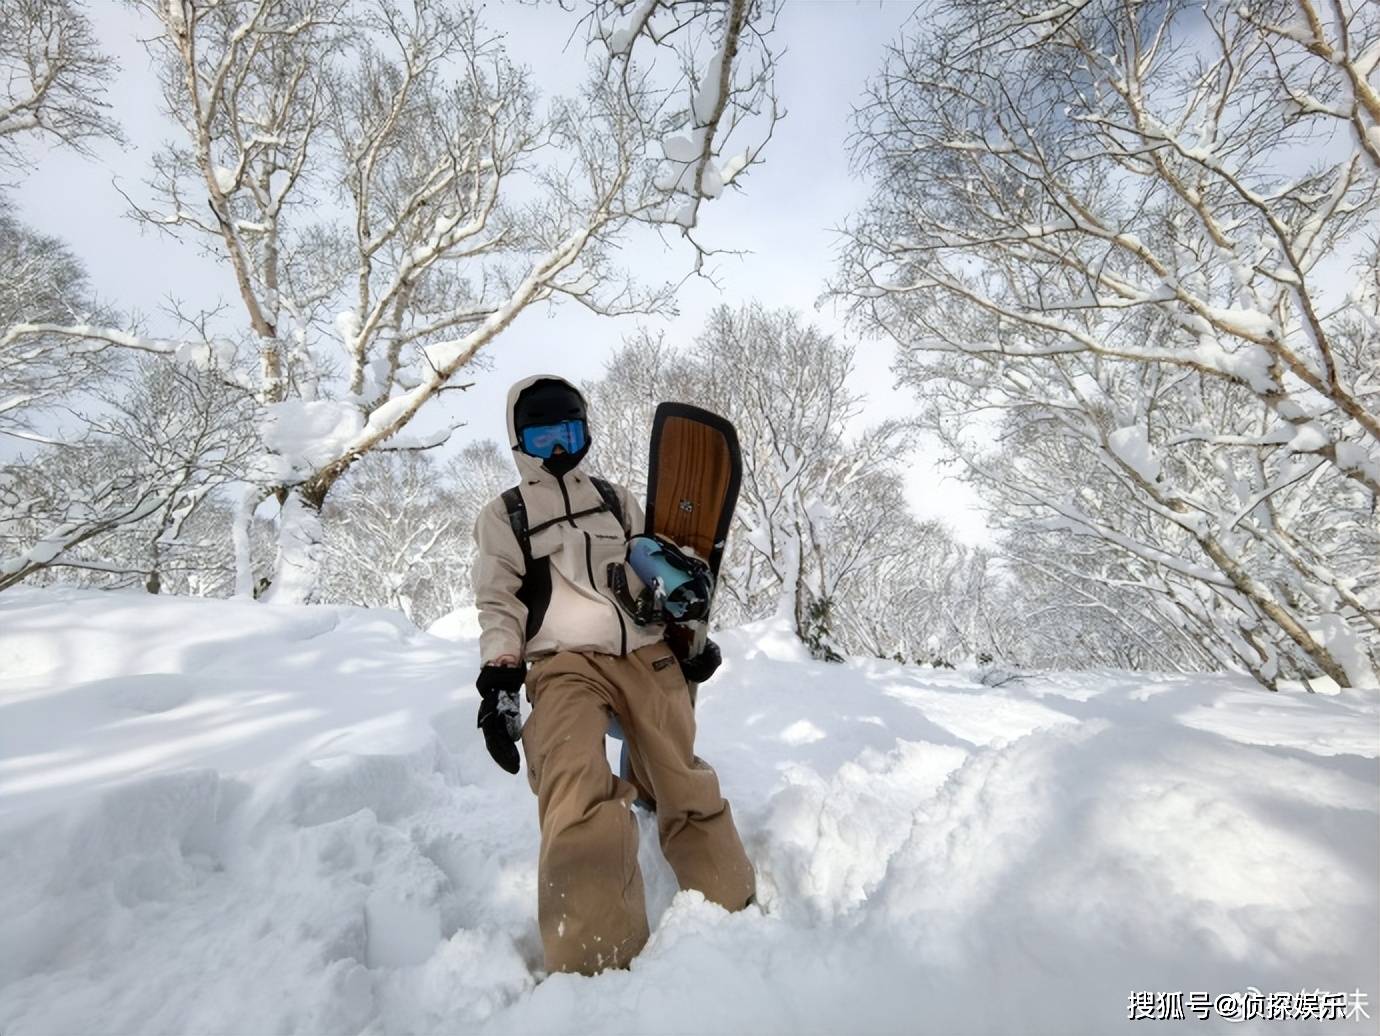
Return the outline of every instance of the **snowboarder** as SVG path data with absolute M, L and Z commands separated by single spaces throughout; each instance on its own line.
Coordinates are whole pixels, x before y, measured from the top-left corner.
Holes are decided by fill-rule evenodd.
M 544 375 L 520 380 L 507 395 L 508 433 L 522 482 L 484 507 L 476 523 L 475 593 L 481 628 L 478 722 L 494 760 L 510 773 L 518 773 L 519 691 L 525 680 L 532 711 L 520 734 L 530 785 L 537 797 L 541 844 L 538 866 L 538 919 L 548 971 L 593 972 L 628 965 L 649 936 L 632 803 L 640 798 L 655 800 L 660 846 L 682 889 L 694 889 L 729 910 L 740 910 L 754 899 L 755 878 L 714 771 L 693 753 L 694 713 L 687 682 L 707 680 L 718 663 L 717 647 L 678 664 L 659 624 L 637 625 L 616 603 L 600 575 L 623 558 L 629 533 L 642 530 L 643 511 L 630 492 L 580 470 L 591 441 L 584 399 L 569 381 Z M 611 716 L 618 718 L 628 748 L 631 781 L 612 774 L 604 746 Z

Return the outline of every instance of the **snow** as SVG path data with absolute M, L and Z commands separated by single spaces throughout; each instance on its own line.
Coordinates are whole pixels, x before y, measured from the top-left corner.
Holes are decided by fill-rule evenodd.
M 19 571 L 30 564 L 41 565 L 49 563 L 66 549 L 67 543 L 65 537 L 59 535 L 52 538 L 40 539 L 20 555 L 12 558 L 0 558 L 0 574 L 8 574 Z
M 714 55 L 701 73 L 700 84 L 692 102 L 692 109 L 695 125 L 700 126 L 708 125 L 720 100 L 720 82 L 723 64 L 724 54 L 720 51 Z
M 691 228 L 695 225 L 697 208 L 694 201 L 687 201 L 677 208 L 671 219 L 673 223 L 686 228 Z
M 657 6 L 658 0 L 643 0 L 643 3 L 638 6 L 623 25 L 617 29 L 605 30 L 605 38 L 611 54 L 626 57 L 634 40 L 637 30 L 647 18 L 649 11 Z
M 472 605 L 460 607 L 438 619 L 429 626 L 426 632 L 433 636 L 452 641 L 477 640 L 481 631 L 479 620 L 478 609 Z
M 1108 435 L 1108 446 L 1112 454 L 1147 482 L 1155 482 L 1161 475 L 1161 466 L 1147 437 L 1143 427 L 1136 425 L 1116 429 Z
M 666 138 L 662 142 L 662 147 L 665 158 L 671 161 L 685 163 L 693 162 L 699 158 L 701 149 L 688 137 L 679 135 Z
M 713 164 L 709 163 L 705 165 L 701 176 L 700 193 L 703 197 L 711 199 L 717 198 L 722 195 L 723 182 L 720 172 Z M 693 189 L 693 178 L 689 186 Z
M 265 444 L 276 456 L 272 458 L 281 466 L 276 476 L 287 481 L 300 480 L 341 455 L 363 428 L 364 420 L 359 408 L 348 402 L 324 400 L 309 401 L 293 399 L 268 406 L 261 434 Z
M 1335 613 L 1327 613 L 1317 617 L 1315 627 L 1310 631 L 1327 649 L 1343 668 L 1352 687 L 1371 689 L 1380 689 L 1380 680 L 1370 659 L 1365 640 L 1350 628 L 1344 617 Z
M 294 604 L 311 603 L 316 593 L 316 582 L 323 558 L 323 534 L 319 511 L 304 500 L 295 488 L 288 493 L 278 516 L 278 557 L 274 580 L 265 595 L 265 601 Z
M 775 615 L 767 619 L 715 636 L 716 641 L 726 650 L 734 649 L 747 660 L 764 659 L 782 662 L 805 662 L 809 660 L 809 652 L 794 634 L 790 619 L 780 615 Z
M 353 356 L 358 344 L 358 339 L 362 328 L 359 316 L 354 310 L 342 310 L 335 317 L 334 324 L 338 338 L 347 355 Z
M 1231 307 L 1232 308 L 1209 308 L 1208 311 L 1213 321 L 1233 334 L 1245 338 L 1261 338 L 1278 337 L 1277 325 L 1270 315 L 1255 309 Z
M 174 360 L 203 371 L 215 368 L 227 370 L 232 367 L 235 356 L 234 343 L 224 339 L 211 339 L 206 341 L 179 343 L 174 352 Z
M 1318 451 L 1326 447 L 1330 441 L 1327 430 L 1315 421 L 1296 426 L 1288 447 L 1291 451 L 1303 453 Z
M 1202 334 L 1199 339 L 1196 358 L 1202 363 L 1237 378 L 1257 393 L 1265 394 L 1276 388 L 1274 381 L 1270 374 L 1271 359 L 1269 354 L 1263 347 L 1250 343 L 1236 343 L 1233 349 L 1227 350 L 1218 339 L 1209 334 Z
M 53 1032 L 1010 1032 L 1108 1033 L 1126 1028 L 1129 991 L 1364 990 L 1375 1010 L 1380 852 L 1379 706 L 1373 693 L 1265 693 L 1243 678 L 1123 673 L 1034 674 L 993 689 L 974 671 L 933 670 L 867 659 L 834 665 L 810 661 L 779 619 L 719 633 L 725 665 L 699 692 L 697 752 L 716 767 L 759 877 L 759 906 L 731 915 L 674 885 L 647 815 L 637 814 L 653 938 L 628 972 L 543 976 L 535 921 L 536 811 L 530 788 L 491 763 L 475 727 L 473 610 L 458 609 L 427 636 L 392 611 L 171 598 L 137 593 L 17 588 L 0 598 L 0 1028 L 7 1036 Z M 1188 1017 L 1174 1031 L 1222 1032 Z
M 750 163 L 752 155 L 750 151 L 745 150 L 729 159 L 724 165 L 721 171 L 722 182 L 726 185 L 732 183 L 735 177 Z
M 392 374 L 388 358 L 382 355 L 378 355 L 364 362 L 362 370 L 363 375 L 360 393 L 354 398 L 362 404 L 390 391 L 390 383 Z
M 175 353 L 179 343 L 145 338 L 114 329 L 88 324 L 77 324 L 65 325 L 38 323 L 15 323 L 8 328 L 4 336 L 4 343 L 8 344 L 22 336 L 36 334 L 59 334 L 72 339 L 88 339 L 100 343 L 107 343 L 138 351 L 170 354 Z
M 570 280 L 561 282 L 560 289 L 571 294 L 590 294 L 600 287 L 603 282 L 600 276 L 594 270 L 583 270 Z
M 408 408 L 416 406 L 416 400 L 409 392 L 383 401 L 370 415 L 366 426 L 371 430 L 379 430 L 387 427 L 398 420 Z
M 218 190 L 223 194 L 227 194 L 233 191 L 238 179 L 234 170 L 221 166 L 216 166 L 213 171 L 215 182 Z
M 1345 471 L 1356 471 L 1375 481 L 1380 482 L 1380 458 L 1370 452 L 1363 446 L 1357 443 L 1343 441 L 1336 444 L 1336 456 L 1337 466 Z
M 695 179 L 700 163 L 692 161 L 678 166 L 657 176 L 654 182 L 657 189 L 667 193 L 681 193 L 696 196 Z M 720 172 L 712 162 L 704 163 L 698 196 L 709 199 L 715 199 L 722 194 L 724 181 Z

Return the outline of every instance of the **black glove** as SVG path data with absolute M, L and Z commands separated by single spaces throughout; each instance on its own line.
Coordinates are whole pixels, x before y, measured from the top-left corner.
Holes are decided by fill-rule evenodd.
M 683 674 L 688 682 L 698 684 L 703 683 L 710 679 L 719 667 L 722 661 L 720 649 L 714 641 L 706 639 L 700 653 L 690 658 L 682 660 L 680 663 Z
M 475 684 L 482 695 L 477 725 L 483 732 L 487 749 L 495 761 L 507 772 L 517 774 L 520 769 L 520 757 L 516 746 L 521 730 L 519 692 L 525 678 L 526 665 L 508 666 L 484 665 Z

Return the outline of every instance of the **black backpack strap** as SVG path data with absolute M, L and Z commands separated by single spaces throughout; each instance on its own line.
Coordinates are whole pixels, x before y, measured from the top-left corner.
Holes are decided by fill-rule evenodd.
M 527 511 L 519 486 L 514 486 L 501 494 L 507 513 L 510 525 L 522 552 L 524 567 L 521 583 L 516 593 L 517 598 L 527 609 L 524 636 L 530 641 L 540 627 L 550 601 L 551 587 L 550 565 L 548 559 L 543 558 L 541 564 L 534 564 L 531 552 L 531 532 L 529 528 Z
M 532 559 L 530 541 L 533 530 L 529 526 L 527 511 L 518 485 L 501 493 L 510 525 L 522 551 L 525 565 L 530 566 Z M 618 494 L 611 483 L 597 476 L 591 476 L 590 480 L 598 492 L 603 502 L 603 508 L 592 508 L 578 513 L 573 516 L 561 515 L 542 524 L 539 529 L 565 521 L 572 517 L 581 517 L 605 508 L 615 516 L 626 535 L 631 535 Z
M 505 505 L 510 525 L 521 549 L 525 567 L 530 568 L 532 560 L 526 507 L 518 485 L 502 492 L 501 497 Z
M 597 476 L 590 476 L 590 480 L 602 498 L 606 507 L 616 517 L 626 536 L 630 536 L 631 534 L 618 494 L 610 482 Z

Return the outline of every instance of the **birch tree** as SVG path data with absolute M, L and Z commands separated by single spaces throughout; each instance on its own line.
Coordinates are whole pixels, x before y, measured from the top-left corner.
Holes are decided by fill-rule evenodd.
M 600 471 L 645 494 L 647 447 L 654 405 L 665 398 L 694 403 L 726 416 L 736 425 L 743 457 L 743 482 L 716 598 L 721 621 L 730 624 L 777 616 L 823 657 L 838 652 L 831 642 L 834 610 L 844 608 L 850 578 L 879 559 L 877 530 L 904 507 L 898 475 L 890 468 L 899 453 L 894 423 L 857 432 L 851 425 L 863 402 L 847 385 L 852 366 L 852 349 L 805 322 L 798 313 L 751 303 L 738 308 L 718 307 L 691 346 L 678 348 L 644 332 L 632 337 L 606 364 L 604 377 L 588 387 L 595 447 L 592 461 Z
M 6 201 L 0 197 L 0 266 L 6 273 L 0 281 L 0 327 L 8 328 L 25 321 L 56 323 L 109 319 L 114 315 L 95 301 L 84 265 L 63 242 L 23 224 Z M 21 342 L 0 340 L 0 436 L 15 442 L 52 444 L 52 437 L 42 429 L 58 405 L 92 386 L 112 370 L 110 358 L 97 349 L 34 335 Z
M 208 550 L 204 542 L 189 541 L 184 535 L 209 499 L 235 482 L 256 447 L 247 398 L 207 370 L 147 358 L 101 384 L 107 400 L 68 412 L 78 431 L 0 470 L 0 544 L 0 590 L 45 570 L 90 573 L 96 585 L 141 585 L 156 594 L 171 575 L 184 587 L 186 574 Z
M 90 348 L 72 348 L 62 339 L 44 340 L 43 332 L 35 331 L 23 342 L 13 329 L 28 323 L 65 325 L 109 322 L 115 315 L 95 302 L 83 264 L 63 242 L 19 220 L 8 200 L 0 196 L 0 328 L 0 436 L 31 441 L 45 441 L 32 423 L 62 399 L 83 388 L 107 369 Z M 12 0 L 0 6 L 0 173 L 31 168 L 42 145 L 86 151 L 97 138 L 120 139 L 119 127 L 109 116 L 105 93 L 115 65 L 99 47 L 84 11 L 70 0 Z
M 1104 585 L 1143 584 L 1142 596 L 1197 631 L 1217 664 L 1248 671 L 1269 687 L 1281 676 L 1326 675 L 1343 686 L 1373 684 L 1379 595 L 1372 559 L 1380 549 L 1374 502 L 1380 486 L 1380 383 L 1377 378 L 1375 219 L 1380 188 L 1375 71 L 1380 62 L 1380 11 L 1373 5 L 1316 7 L 1311 1 L 1146 5 L 1110 0 L 1049 7 L 1004 0 L 998 4 L 945 3 L 929 25 L 895 46 L 859 118 L 856 155 L 879 179 L 874 199 L 849 227 L 850 248 L 837 287 L 863 325 L 898 342 L 902 377 L 920 389 L 927 421 L 992 492 L 1004 513 L 1106 544 L 1122 561 Z
M 120 138 L 119 127 L 111 117 L 105 95 L 115 64 L 101 49 L 83 9 L 71 0 L 7 0 L 0 8 L 0 135 L 0 166 L 25 166 L 33 160 L 28 145 L 46 143 L 86 150 L 96 138 Z
M 866 562 L 867 539 L 841 536 L 860 516 L 847 513 L 855 500 L 866 499 L 859 491 L 883 468 L 893 445 L 894 425 L 885 425 L 850 438 L 850 425 L 861 411 L 863 400 L 847 386 L 852 367 L 852 350 L 788 310 L 772 310 L 755 302 L 737 309 L 716 308 L 689 354 L 693 379 L 706 406 L 729 417 L 736 424 L 745 462 L 738 514 L 741 530 L 727 562 L 734 577 L 726 586 L 730 602 L 745 617 L 757 619 L 774 612 L 808 640 L 812 613 L 830 607 L 839 585 L 853 567 Z
M 444 465 L 417 451 L 376 451 L 356 465 L 327 504 L 325 516 L 333 533 L 326 542 L 326 560 L 323 571 L 323 596 L 326 600 L 397 609 L 422 629 L 472 599 L 471 573 L 474 551 L 473 526 L 480 510 L 513 481 L 512 463 L 493 441 L 472 443 Z
M 46 329 L 112 322 L 116 314 L 95 300 L 84 266 L 63 242 L 20 221 L 5 197 L 0 199 L 0 355 L 0 439 L 22 451 L 0 471 L 0 590 L 49 568 L 70 548 L 142 519 L 163 499 L 135 472 L 118 473 L 112 463 L 118 450 L 106 443 L 83 453 L 84 444 L 65 441 L 56 434 L 61 406 L 105 383 L 121 366 L 95 346 Z M 87 152 L 95 140 L 121 138 L 118 126 L 110 116 L 104 94 L 115 65 L 100 49 L 82 8 L 69 0 L 15 0 L 0 6 L 0 172 L 22 171 L 35 165 L 44 147 L 65 147 Z M 36 452 L 44 461 L 36 470 L 28 466 Z
M 248 475 L 253 489 L 236 504 L 241 592 L 251 582 L 247 527 L 261 500 L 273 496 L 279 507 L 277 557 L 270 596 L 285 601 L 314 600 L 322 547 L 321 508 L 332 487 L 357 460 L 379 447 L 426 449 L 443 443 L 457 422 L 420 436 L 409 427 L 423 407 L 462 387 L 461 371 L 532 305 L 563 300 L 606 314 L 664 310 L 673 295 L 670 286 L 638 284 L 614 266 L 616 245 L 635 226 L 666 227 L 690 237 L 700 201 L 719 195 L 753 164 L 773 121 L 767 5 L 736 0 L 695 6 L 649 3 L 632 12 L 617 3 L 596 4 L 588 19 L 590 68 L 580 97 L 539 102 L 529 77 L 471 11 L 428 0 L 355 4 L 337 0 L 225 0 L 219 3 L 142 1 L 168 110 L 182 133 L 157 156 L 147 190 L 130 205 L 139 220 L 219 254 L 241 307 L 226 336 L 254 361 L 239 368 L 212 342 L 210 357 L 225 378 L 255 394 L 265 452 Z M 175 353 L 189 342 L 162 342 L 108 328 L 30 322 L 10 329 L 11 340 L 42 336 Z M 691 236 L 697 264 L 707 250 Z
M 628 488 L 637 500 L 645 500 L 652 419 L 658 403 L 668 400 L 690 400 L 698 394 L 693 375 L 682 351 L 666 340 L 665 334 L 655 334 L 643 328 L 627 338 L 606 365 L 603 378 L 582 385 L 590 413 L 591 447 L 588 464 L 603 475 Z

